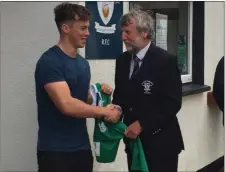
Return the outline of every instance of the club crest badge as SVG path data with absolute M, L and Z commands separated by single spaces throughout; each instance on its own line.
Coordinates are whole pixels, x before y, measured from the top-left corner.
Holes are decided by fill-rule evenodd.
M 99 124 L 99 128 L 101 132 L 106 132 L 107 130 L 107 128 L 104 122 L 100 122 Z
M 99 1 L 97 2 L 98 10 L 99 14 L 104 24 L 107 25 L 111 19 L 113 14 L 114 8 L 114 4 L 113 0 L 112 2 Z
M 144 80 L 146 81 L 142 82 L 142 86 L 144 87 L 144 93 L 147 94 L 151 94 L 150 90 L 151 92 L 151 88 L 154 84 L 150 81 L 148 80 Z

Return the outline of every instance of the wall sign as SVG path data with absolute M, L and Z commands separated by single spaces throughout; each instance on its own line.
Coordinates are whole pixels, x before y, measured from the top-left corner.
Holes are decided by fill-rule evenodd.
M 156 13 L 156 45 L 160 47 L 165 50 L 167 50 L 167 40 L 168 24 L 168 16 L 163 14 Z
M 86 6 L 91 13 L 90 25 L 89 29 L 90 35 L 87 40 L 85 49 L 85 53 L 86 59 L 114 59 L 118 56 L 123 53 L 123 44 L 121 38 L 121 34 L 119 22 L 120 22 L 120 19 L 123 14 L 123 2 L 117 2 L 113 1 L 109 2 L 101 1 L 103 2 L 97 1 L 99 2 L 93 1 L 87 1 L 85 6 Z

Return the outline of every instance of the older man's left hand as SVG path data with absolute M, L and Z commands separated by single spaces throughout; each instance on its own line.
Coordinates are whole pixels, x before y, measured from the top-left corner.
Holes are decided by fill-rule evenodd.
M 139 136 L 142 131 L 142 128 L 139 122 L 140 121 L 137 121 L 133 123 L 125 130 L 124 135 L 129 138 L 134 139 L 135 139 Z
M 101 88 L 103 92 L 104 93 L 110 95 L 111 95 L 113 90 L 108 84 L 104 83 L 101 84 Z

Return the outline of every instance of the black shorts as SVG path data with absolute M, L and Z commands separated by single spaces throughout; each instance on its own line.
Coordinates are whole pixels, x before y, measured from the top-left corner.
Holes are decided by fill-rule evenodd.
M 91 150 L 79 150 L 75 152 L 63 152 L 39 151 L 37 152 L 38 168 L 38 172 L 93 172 L 93 158 Z

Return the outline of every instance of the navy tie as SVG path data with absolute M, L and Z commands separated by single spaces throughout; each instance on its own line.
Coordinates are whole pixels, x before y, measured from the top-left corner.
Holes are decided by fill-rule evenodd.
M 130 79 L 131 79 L 137 75 L 135 74 L 137 74 L 140 67 L 139 66 L 140 59 L 136 56 L 135 55 L 134 62 L 134 66 L 132 74 Z

